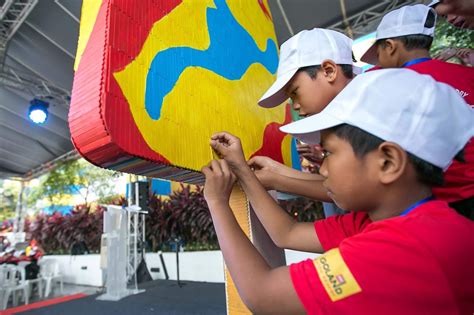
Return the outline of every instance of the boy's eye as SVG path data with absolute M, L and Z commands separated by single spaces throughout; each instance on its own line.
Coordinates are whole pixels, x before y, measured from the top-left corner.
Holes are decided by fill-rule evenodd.
M 327 151 L 328 150 L 323 150 L 322 153 L 322 158 L 324 159 L 331 155 L 331 152 Z

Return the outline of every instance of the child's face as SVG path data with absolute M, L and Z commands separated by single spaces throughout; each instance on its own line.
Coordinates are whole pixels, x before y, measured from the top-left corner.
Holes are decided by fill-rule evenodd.
M 354 152 L 350 143 L 340 138 L 334 133 L 328 130 L 321 131 L 321 143 L 325 151 L 326 158 L 323 161 L 319 172 L 325 178 L 323 185 L 328 191 L 328 195 L 341 209 L 355 211 L 369 211 L 374 208 L 375 197 L 377 196 L 377 177 L 374 158 L 370 152 L 361 158 L 357 157 Z
M 297 111 L 300 116 L 303 117 L 319 113 L 324 109 L 337 94 L 333 90 L 333 89 L 326 79 L 324 73 L 320 70 L 317 74 L 316 78 L 312 79 L 305 71 L 301 71 L 297 72 L 290 82 L 285 90 L 287 96 L 292 99 L 294 111 Z

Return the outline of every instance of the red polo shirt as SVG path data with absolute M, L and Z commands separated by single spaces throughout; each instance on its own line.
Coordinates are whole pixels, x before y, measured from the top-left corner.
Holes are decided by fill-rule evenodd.
M 365 213 L 352 213 L 344 216 L 332 217 L 315 223 L 315 229 L 324 249 L 331 249 L 315 260 L 307 260 L 290 266 L 290 273 L 295 290 L 309 314 L 448 314 L 473 314 L 474 310 L 474 239 L 474 222 L 458 214 L 443 201 L 431 201 L 418 206 L 406 215 L 371 223 Z
M 455 88 L 458 92 L 471 107 L 474 107 L 474 68 L 432 59 L 405 67 L 411 69 L 421 74 L 431 75 L 436 81 L 445 83 Z M 444 174 L 445 184 L 443 187 L 438 187 L 433 190 L 434 195 L 439 199 L 453 202 L 467 199 L 474 196 L 474 142 L 472 138 L 465 148 L 465 163 L 454 161 Z

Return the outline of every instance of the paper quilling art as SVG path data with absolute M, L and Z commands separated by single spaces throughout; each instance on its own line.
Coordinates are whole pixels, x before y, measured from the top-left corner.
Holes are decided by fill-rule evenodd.
M 274 80 L 278 63 L 278 47 L 268 3 L 262 0 L 139 0 L 83 0 L 80 34 L 69 118 L 72 141 L 82 156 L 98 166 L 124 172 L 190 183 L 203 181 L 199 169 L 214 157 L 208 143 L 213 132 L 228 131 L 241 138 L 246 157 L 265 155 L 291 166 L 299 163 L 292 138 L 279 132 L 278 127 L 291 121 L 288 105 L 267 109 L 258 106 L 257 101 Z

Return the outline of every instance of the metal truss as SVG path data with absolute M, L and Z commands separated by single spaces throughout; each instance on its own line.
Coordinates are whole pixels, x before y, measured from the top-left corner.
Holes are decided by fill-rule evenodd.
M 2 70 L 0 70 L 0 86 L 6 86 L 17 90 L 24 91 L 32 95 L 32 96 L 40 98 L 53 99 L 59 104 L 69 106 L 70 98 L 70 92 L 56 86 L 50 82 L 42 79 L 37 76 L 25 73 L 6 65 L 4 65 Z
M 379 19 L 389 12 L 406 5 L 420 3 L 423 1 L 415 0 L 382 0 L 365 10 L 340 21 L 329 26 L 327 28 L 346 33 L 348 26 L 352 32 L 353 37 L 356 38 L 367 34 L 375 30 L 375 23 L 378 23 Z
M 5 0 L 0 8 L 0 85 L 18 90 L 27 92 L 34 97 L 42 98 L 53 99 L 60 104 L 69 105 L 70 96 L 70 92 L 54 85 L 52 83 L 42 79 L 35 75 L 28 74 L 6 65 L 5 62 L 6 50 L 9 42 L 12 37 L 26 19 L 39 0 Z
M 126 208 L 127 210 L 128 223 L 127 244 L 127 257 L 128 255 L 126 270 L 127 278 L 127 282 L 135 286 L 134 290 L 138 292 L 137 279 L 137 275 L 138 267 L 144 258 L 145 248 L 145 216 L 148 212 L 143 210 L 137 205 L 133 205 Z M 138 187 L 136 187 L 135 193 L 138 195 L 139 191 Z M 132 184 L 138 185 L 138 182 Z M 137 195 L 136 200 L 139 200 Z
M 18 195 L 18 197 L 15 214 L 15 218 L 14 222 L 13 231 L 15 234 L 18 233 L 23 233 L 24 231 L 24 224 L 26 213 L 24 204 L 24 200 L 25 182 L 21 180 L 21 189 Z M 15 238 L 16 240 L 16 235 Z
M 0 8 L 0 61 L 3 65 L 6 49 L 9 41 L 22 24 L 38 2 L 38 0 L 5 0 Z

